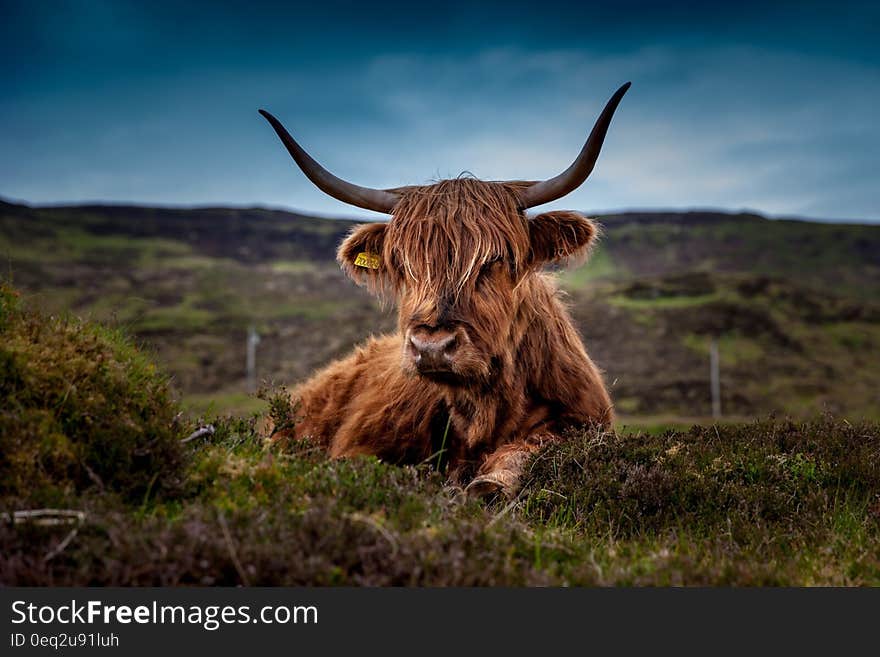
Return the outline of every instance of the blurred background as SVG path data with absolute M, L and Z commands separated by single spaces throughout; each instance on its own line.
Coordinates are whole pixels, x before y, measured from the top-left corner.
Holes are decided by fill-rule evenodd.
M 338 175 L 369 186 L 389 187 L 470 173 L 484 179 L 541 179 L 570 164 L 607 97 L 625 80 L 634 82 L 614 120 L 595 173 L 578 191 L 548 207 L 582 210 L 603 224 L 602 244 L 584 266 L 561 274 L 573 313 L 591 355 L 603 367 L 623 424 L 652 429 L 715 418 L 733 422 L 772 413 L 804 418 L 827 410 L 842 417 L 880 419 L 880 230 L 877 203 L 880 77 L 877 3 L 753 3 L 708 7 L 701 3 L 445 4 L 148 3 L 96 2 L 4 3 L 0 38 L 0 251 L 4 274 L 34 308 L 95 319 L 131 332 L 172 376 L 175 391 L 194 414 L 256 411 L 263 403 L 251 394 L 261 382 L 294 383 L 370 334 L 393 330 L 395 316 L 345 279 L 334 262 L 335 246 L 356 221 L 384 219 L 326 198 L 298 171 L 256 109 L 272 110 L 316 158 Z

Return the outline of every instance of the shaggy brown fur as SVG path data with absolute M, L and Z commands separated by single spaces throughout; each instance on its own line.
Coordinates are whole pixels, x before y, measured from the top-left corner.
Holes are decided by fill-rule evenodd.
M 566 427 L 592 422 L 606 425 L 612 421 L 612 405 L 599 372 L 586 353 L 551 276 L 540 271 L 545 264 L 585 257 L 597 235 L 595 224 L 574 212 L 555 211 L 528 218 L 519 208 L 519 194 L 530 182 L 499 183 L 459 177 L 432 185 L 395 190 L 401 198 L 389 223 L 361 225 L 341 244 L 337 258 L 351 279 L 383 296 L 397 299 L 399 332 L 368 341 L 347 358 L 333 363 L 292 392 L 300 407 L 301 420 L 292 434 L 276 435 L 280 439 L 310 437 L 326 447 L 334 458 L 369 453 L 394 462 L 421 462 L 442 448 L 453 480 L 479 495 L 497 490 L 515 494 L 526 457 L 548 441 L 560 439 Z M 409 341 L 421 335 L 434 340 L 439 335 L 456 345 L 448 372 L 423 372 L 417 368 Z M 375 270 L 355 265 L 358 253 L 381 254 L 381 266 Z

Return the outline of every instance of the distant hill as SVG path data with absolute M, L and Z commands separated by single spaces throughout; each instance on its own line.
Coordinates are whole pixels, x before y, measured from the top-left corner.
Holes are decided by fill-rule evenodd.
M 708 212 L 636 212 L 598 216 L 604 230 L 601 244 L 587 264 L 561 276 L 589 350 L 606 371 L 621 413 L 640 420 L 699 417 L 708 413 L 707 341 L 714 336 L 721 344 L 724 412 L 743 417 L 774 411 L 804 416 L 823 409 L 863 416 L 880 417 L 880 312 L 880 226 L 767 219 L 755 214 Z M 251 404 L 243 390 L 244 335 L 248 325 L 256 325 L 263 336 L 258 357 L 260 376 L 289 384 L 371 333 L 392 330 L 395 319 L 341 275 L 334 261 L 336 247 L 355 222 L 256 208 L 208 208 L 180 209 L 98 205 L 39 207 L 0 202 L 0 249 L 5 271 L 33 303 L 51 311 L 70 311 L 123 326 L 154 348 L 196 409 L 212 402 L 217 409 Z
M 734 214 L 699 212 L 664 213 L 629 213 L 597 217 L 605 227 L 606 238 L 603 243 L 615 261 L 628 272 L 637 276 L 652 276 L 696 270 L 733 273 L 738 272 L 789 277 L 801 284 L 869 298 L 880 286 L 880 225 L 821 223 L 813 221 L 767 219 L 756 214 Z
M 193 209 L 156 208 L 143 206 L 101 205 L 57 206 L 37 208 L 0 202 L 0 228 L 6 236 L 15 236 L 30 240 L 48 236 L 53 233 L 62 238 L 69 231 L 101 237 L 111 235 L 134 238 L 159 238 L 182 242 L 198 253 L 214 257 L 231 258 L 245 262 L 258 262 L 262 260 L 294 257 L 325 258 L 334 252 L 336 240 L 350 228 L 353 222 L 341 220 L 329 220 L 290 212 L 252 208 L 233 209 L 209 207 Z
M 756 214 L 709 212 L 663 212 L 620 213 L 594 216 L 604 227 L 602 247 L 613 260 L 615 277 L 624 275 L 647 276 L 665 275 L 698 269 L 728 272 L 744 272 L 796 277 L 803 283 L 859 295 L 880 281 L 880 226 L 768 219 Z M 54 232 L 60 238 L 70 231 L 92 235 L 166 239 L 184 243 L 200 255 L 233 259 L 247 264 L 283 259 L 332 259 L 338 242 L 356 221 L 322 218 L 278 210 L 209 207 L 189 209 L 158 208 L 117 205 L 89 205 L 34 208 L 2 202 L 0 206 L 0 235 L 38 241 Z

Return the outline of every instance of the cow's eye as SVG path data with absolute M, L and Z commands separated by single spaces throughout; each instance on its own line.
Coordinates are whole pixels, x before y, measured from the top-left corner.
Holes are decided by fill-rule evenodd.
M 502 266 L 502 261 L 499 259 L 488 262 L 481 267 L 478 278 L 478 283 L 484 280 L 490 276 Z

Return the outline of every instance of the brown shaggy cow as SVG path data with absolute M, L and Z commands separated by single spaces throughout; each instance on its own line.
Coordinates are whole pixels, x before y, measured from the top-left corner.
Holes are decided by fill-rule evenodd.
M 600 373 L 587 354 L 550 274 L 542 272 L 543 266 L 585 257 L 598 234 L 592 221 L 571 211 L 554 211 L 527 218 L 525 209 L 563 197 L 582 183 L 593 169 L 613 113 L 630 83 L 625 84 L 607 103 L 577 160 L 560 176 L 541 182 L 487 182 L 465 176 L 428 185 L 382 190 L 360 187 L 337 178 L 317 164 L 270 114 L 261 110 L 305 174 L 322 190 L 350 204 L 392 214 L 389 222 L 360 225 L 341 243 L 337 258 L 346 274 L 378 295 L 397 299 L 398 333 L 369 339 L 346 358 L 332 363 L 293 391 L 300 420 L 294 429 L 275 431 L 275 439 L 307 437 L 326 447 L 333 458 L 367 453 L 395 463 L 418 463 L 441 454 L 448 465 L 451 480 L 477 496 L 499 491 L 512 496 L 518 490 L 523 465 L 530 454 L 549 441 L 561 439 L 566 428 L 586 423 L 609 424 L 613 408 Z

